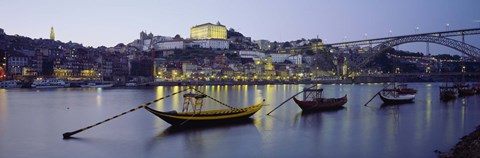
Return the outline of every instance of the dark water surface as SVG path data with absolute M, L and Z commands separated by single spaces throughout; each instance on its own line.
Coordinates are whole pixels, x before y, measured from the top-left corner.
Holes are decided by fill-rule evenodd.
M 330 85 L 321 85 L 327 97 L 338 97 L 347 94 L 349 99 L 343 110 L 307 114 L 302 114 L 300 108 L 291 100 L 269 116 L 265 115 L 276 106 L 308 85 L 282 85 L 204 86 L 199 88 L 210 95 L 233 106 L 242 107 L 258 103 L 265 98 L 267 105 L 252 117 L 252 121 L 233 125 L 185 130 L 171 129 L 169 124 L 143 109 L 131 113 L 76 135 L 76 139 L 63 140 L 61 134 L 88 126 L 144 103 L 180 90 L 184 87 L 157 87 L 133 89 L 85 89 L 77 88 L 42 90 L 30 89 L 0 89 L 0 158 L 33 157 L 62 158 L 67 157 L 286 157 L 436 157 L 434 150 L 447 150 L 454 146 L 461 137 L 471 132 L 480 122 L 480 95 L 461 98 L 448 102 L 439 101 L 439 83 L 413 83 L 408 86 L 416 88 L 419 92 L 414 103 L 395 106 L 383 106 L 379 98 L 374 99 L 367 107 L 363 106 L 376 92 L 382 88 L 382 84 Z M 161 101 L 151 106 L 161 111 L 180 110 L 183 99 L 180 94 Z M 219 105 L 207 105 L 208 109 L 224 108 Z M 215 102 L 208 100 L 206 104 Z

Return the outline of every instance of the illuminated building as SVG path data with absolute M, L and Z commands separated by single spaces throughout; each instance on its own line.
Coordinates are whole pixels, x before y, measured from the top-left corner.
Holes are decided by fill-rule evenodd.
M 218 22 L 215 26 L 215 24 L 208 23 L 195 26 L 191 28 L 191 31 L 190 38 L 195 39 L 221 39 L 226 40 L 227 38 L 227 31 L 226 27 Z
M 51 26 L 50 39 L 54 41 L 55 39 L 55 35 L 53 26 L 52 28 Z

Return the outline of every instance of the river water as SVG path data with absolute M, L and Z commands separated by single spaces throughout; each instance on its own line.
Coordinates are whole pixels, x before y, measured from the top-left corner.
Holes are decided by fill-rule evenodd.
M 376 98 L 366 106 L 363 105 L 384 85 L 380 84 L 364 84 L 322 85 L 325 97 L 338 97 L 348 94 L 348 101 L 341 110 L 308 114 L 302 114 L 300 108 L 291 100 L 269 115 L 265 115 L 285 100 L 310 85 L 250 85 L 228 86 L 203 86 L 198 88 L 207 94 L 232 106 L 243 107 L 258 103 L 264 99 L 268 105 L 252 116 L 252 120 L 245 123 L 204 128 L 176 130 L 167 123 L 143 109 L 138 110 L 101 125 L 77 134 L 74 139 L 62 140 L 62 133 L 79 129 L 98 122 L 142 104 L 180 90 L 185 87 L 154 87 L 130 89 L 126 88 L 100 89 L 90 88 L 40 89 L 0 89 L 0 158 L 17 158 L 46 157 L 53 158 L 76 157 L 222 157 L 436 157 L 434 150 L 446 151 L 455 145 L 461 137 L 473 131 L 480 122 L 480 95 L 466 97 L 446 102 L 439 100 L 439 87 L 441 83 L 410 83 L 409 86 L 419 90 L 414 103 L 384 107 L 380 98 Z M 161 111 L 180 110 L 183 99 L 181 95 L 175 95 L 149 106 Z M 204 109 L 220 109 L 224 107 L 207 98 Z

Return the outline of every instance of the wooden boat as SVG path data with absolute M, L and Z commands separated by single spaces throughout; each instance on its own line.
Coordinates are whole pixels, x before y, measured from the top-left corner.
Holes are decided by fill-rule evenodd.
M 412 94 L 399 94 L 396 89 L 383 89 L 380 93 L 379 91 L 379 95 L 383 102 L 389 104 L 398 104 L 414 102 L 413 101 L 416 95 Z
M 23 85 L 20 83 L 18 82 L 20 81 L 12 80 L 8 80 L 4 81 L 0 81 L 0 88 L 6 88 L 4 89 L 13 88 L 19 88 Z
M 145 107 L 146 110 L 152 113 L 167 122 L 173 126 L 203 126 L 217 124 L 226 123 L 230 123 L 240 121 L 247 119 L 261 109 L 264 104 L 264 101 L 258 104 L 243 108 L 236 108 L 221 110 L 212 110 L 202 111 L 201 109 L 203 105 L 203 99 L 207 95 L 193 94 L 184 94 L 184 104 L 182 112 L 171 111 L 169 112 L 164 112 L 158 111 L 148 107 Z
M 304 100 L 299 100 L 295 97 L 293 97 L 293 99 L 298 106 L 304 111 L 307 112 L 312 111 L 329 110 L 343 108 L 343 106 L 348 100 L 346 95 L 340 98 L 322 98 L 322 95 L 323 89 L 319 88 L 321 89 L 310 89 L 304 90 Z
M 409 88 L 407 84 L 398 84 L 395 88 L 399 94 L 416 94 L 417 92 L 417 90 L 412 88 Z
M 474 90 L 476 90 L 476 94 L 480 94 L 480 84 L 474 84 L 472 85 Z
M 458 89 L 458 93 L 461 97 L 462 96 L 474 95 L 477 91 L 476 89 L 472 87 L 471 89 L 468 84 L 462 83 L 457 83 L 459 84 L 455 84 L 454 87 L 455 87 Z
M 449 100 L 457 98 L 458 96 L 459 95 L 456 87 L 440 86 L 440 99 L 443 100 Z

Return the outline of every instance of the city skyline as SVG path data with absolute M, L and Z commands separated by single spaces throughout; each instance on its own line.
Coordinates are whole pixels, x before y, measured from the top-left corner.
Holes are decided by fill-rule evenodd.
M 156 35 L 173 36 L 178 34 L 184 37 L 189 37 L 189 31 L 192 26 L 209 22 L 214 23 L 218 21 L 228 28 L 232 28 L 255 40 L 262 39 L 282 42 L 304 38 L 309 39 L 318 37 L 330 43 L 409 34 L 479 27 L 478 16 L 475 6 L 479 6 L 480 2 L 471 0 L 460 3 L 446 0 L 438 1 L 378 1 L 373 0 L 359 2 L 353 1 L 270 1 L 234 1 L 227 3 L 216 0 L 189 2 L 147 1 L 138 2 L 122 1 L 94 1 L 68 2 L 53 0 L 39 2 L 35 1 L 21 0 L 12 2 L 3 2 L 8 6 L 0 11 L 0 28 L 4 29 L 7 34 L 17 34 L 34 38 L 41 38 L 48 39 L 50 27 L 55 27 L 56 39 L 66 42 L 70 41 L 81 43 L 87 46 L 105 46 L 110 47 L 120 43 L 127 43 L 137 39 L 140 31 L 145 30 Z M 425 50 L 425 43 L 400 45 L 401 49 L 414 50 L 420 51 Z M 466 42 L 480 48 L 479 38 L 474 36 L 466 36 Z M 434 52 L 454 50 L 442 46 L 431 45 L 430 50 Z

